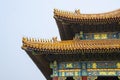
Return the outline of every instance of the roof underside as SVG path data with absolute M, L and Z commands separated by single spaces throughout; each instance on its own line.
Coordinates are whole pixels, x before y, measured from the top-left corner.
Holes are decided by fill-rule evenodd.
M 49 76 L 52 74 L 52 69 L 50 69 L 50 65 L 48 64 L 50 63 L 45 57 L 45 55 L 39 55 L 39 56 L 34 54 L 34 51 L 25 50 L 26 52 L 34 62 L 39 69 L 45 77 L 47 80 L 51 80 L 53 79 Z
M 62 40 L 69 40 L 73 39 L 73 36 L 74 38 L 75 33 L 79 33 L 80 31 L 87 32 L 101 32 L 105 31 L 103 32 L 114 31 L 120 31 L 120 27 L 119 29 L 120 23 L 120 9 L 118 10 L 106 13 L 96 14 L 82 14 L 78 11 L 80 10 L 73 12 L 69 12 L 55 9 L 54 12 L 54 17 L 58 26 L 58 27 L 60 34 Z

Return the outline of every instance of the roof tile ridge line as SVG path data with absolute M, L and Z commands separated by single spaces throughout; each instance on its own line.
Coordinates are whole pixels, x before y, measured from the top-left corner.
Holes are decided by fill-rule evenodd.
M 99 17 L 108 16 L 112 15 L 110 16 L 112 16 L 116 14 L 120 13 L 120 9 L 116 9 L 118 10 L 115 10 L 107 12 L 100 13 L 90 14 L 84 14 L 84 13 L 79 15 L 83 16 L 85 15 L 98 16 L 99 14 Z M 57 14 L 58 12 L 58 15 L 63 13 L 63 14 L 69 15 L 67 14 L 71 15 L 69 14 L 74 15 L 76 14 L 76 12 L 68 11 L 56 9 L 54 9 L 54 16 L 56 12 Z M 76 11 L 76 10 L 75 9 L 75 11 Z M 66 15 L 64 15 L 64 16 L 65 16 Z
M 62 10 L 54 8 L 54 16 L 56 13 L 63 14 L 75 14 L 75 12 Z M 75 11 L 77 11 L 76 9 Z M 79 10 L 79 9 L 78 8 L 78 10 Z
M 84 14 L 84 13 L 80 15 L 100 15 L 104 14 L 102 15 L 108 14 L 112 14 L 118 12 L 120 12 L 120 8 L 118 9 L 117 9 L 105 12 L 98 13 L 88 14 Z

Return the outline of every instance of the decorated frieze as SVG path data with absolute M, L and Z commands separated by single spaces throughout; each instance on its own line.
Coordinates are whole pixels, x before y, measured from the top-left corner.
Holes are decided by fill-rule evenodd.
M 106 68 L 104 69 L 114 68 L 118 68 L 119 66 L 117 65 L 120 65 L 119 63 L 115 62 L 111 62 L 113 61 L 109 62 L 88 62 L 87 65 L 88 70 L 90 68 L 92 68 L 97 69 L 95 68 L 99 69 L 103 69 Z
M 75 35 L 75 39 L 82 39 L 87 40 L 96 39 L 119 39 L 120 37 L 120 33 L 118 32 L 110 32 L 96 33 L 83 33 L 83 31 L 81 35 L 81 31 L 80 33 L 76 33 Z M 82 38 L 81 37 L 82 35 Z
M 94 61 L 96 62 L 92 61 L 88 61 L 76 62 L 59 62 L 55 61 L 49 66 L 53 69 L 53 73 L 52 77 L 57 76 L 65 77 L 66 76 L 77 76 L 75 77 L 80 76 L 118 76 L 116 75 L 120 76 L 120 62 L 110 61 Z
M 64 63 L 59 63 L 59 69 L 64 69 L 77 68 L 81 68 L 81 63 L 77 62 L 62 62 Z
M 81 75 L 81 73 L 80 69 L 66 69 L 64 70 L 59 70 L 59 76 L 77 76 Z

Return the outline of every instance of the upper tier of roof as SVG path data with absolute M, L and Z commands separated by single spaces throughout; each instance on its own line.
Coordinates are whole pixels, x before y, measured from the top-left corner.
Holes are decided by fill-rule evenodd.
M 78 32 L 83 31 L 85 33 L 89 33 L 94 32 L 92 33 L 96 32 L 94 33 L 100 32 L 104 32 L 119 31 L 120 27 L 119 29 L 120 23 L 120 9 L 113 11 L 105 13 L 95 14 L 81 14 L 79 10 L 74 11 L 76 12 L 61 11 L 63 10 L 54 9 L 54 17 L 56 21 L 59 31 L 61 39 L 62 40 L 72 40 L 76 33 L 80 33 Z
M 22 48 L 24 49 L 40 51 L 40 52 L 42 51 L 43 53 L 56 54 L 56 53 L 59 54 L 57 53 L 61 54 L 66 53 L 70 54 L 71 52 L 73 55 L 74 51 L 76 53 L 107 53 L 120 52 L 120 39 L 110 39 L 106 40 L 108 39 L 102 40 L 76 40 L 60 41 L 51 42 L 49 41 L 39 41 L 32 39 L 23 38 L 23 44 Z
M 55 9 L 54 10 L 54 17 L 64 18 L 65 20 L 65 18 L 70 20 L 74 20 L 75 18 L 75 20 L 88 19 L 109 19 L 116 18 L 120 18 L 120 9 L 113 11 L 105 13 L 95 14 L 81 14 L 79 10 L 75 10 L 75 12 L 66 11 Z

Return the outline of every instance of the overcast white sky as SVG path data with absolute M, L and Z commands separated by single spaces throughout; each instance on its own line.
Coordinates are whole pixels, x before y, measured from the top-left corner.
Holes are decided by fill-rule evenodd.
M 76 9 L 80 9 L 81 13 L 100 13 L 112 11 L 120 8 L 120 0 L 0 0 L 0 48 L 0 80 L 46 80 L 39 70 L 33 62 L 25 52 L 21 49 L 22 43 L 22 37 L 24 36 L 29 37 L 40 38 L 44 38 L 49 39 L 55 36 L 59 37 L 57 26 L 53 17 L 53 9 L 56 8 L 64 10 L 74 11 Z

